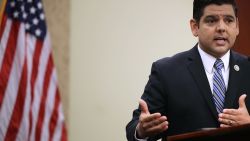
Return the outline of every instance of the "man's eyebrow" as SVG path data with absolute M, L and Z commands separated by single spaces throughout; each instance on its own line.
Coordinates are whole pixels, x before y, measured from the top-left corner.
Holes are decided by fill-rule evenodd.
M 205 15 L 205 17 L 218 17 L 220 15 L 212 14 L 207 14 L 209 15 Z
M 212 19 L 219 17 L 215 15 L 207 15 L 206 17 L 205 15 L 205 19 L 214 18 Z
M 229 18 L 235 19 L 235 17 L 231 15 L 224 15 L 224 17 Z

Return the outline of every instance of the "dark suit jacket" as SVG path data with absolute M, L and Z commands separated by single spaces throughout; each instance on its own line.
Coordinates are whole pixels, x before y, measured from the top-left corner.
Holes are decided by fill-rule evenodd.
M 148 105 L 150 113 L 160 112 L 162 115 L 166 115 L 170 124 L 166 132 L 160 134 L 149 138 L 150 141 L 166 137 L 166 136 L 189 132 L 198 130 L 202 128 L 215 127 L 219 127 L 218 116 L 213 99 L 212 94 L 206 74 L 196 45 L 195 47 L 188 51 L 181 53 L 169 58 L 164 58 L 153 63 L 150 77 L 143 94 L 142 97 Z M 245 94 L 249 95 L 246 99 L 247 108 L 250 109 L 250 62 L 247 58 L 235 52 L 231 51 L 230 58 L 230 67 L 228 88 L 226 93 L 224 107 L 227 108 L 238 108 L 238 99 L 241 94 Z M 127 137 L 128 141 L 134 141 L 134 134 L 140 113 L 140 109 L 136 109 L 133 113 L 133 119 L 128 124 L 126 128 Z M 234 68 L 235 64 L 239 66 L 240 70 L 236 71 Z

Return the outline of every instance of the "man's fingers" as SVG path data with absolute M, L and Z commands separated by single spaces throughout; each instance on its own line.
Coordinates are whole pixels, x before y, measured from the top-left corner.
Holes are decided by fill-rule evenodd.
M 245 94 L 244 94 L 240 96 L 239 101 L 239 108 L 246 108 L 245 101 L 245 99 L 247 95 Z
M 230 126 L 232 123 L 232 121 L 230 120 L 219 118 L 219 123 L 220 121 L 221 125 L 224 125 L 222 126 L 226 125 Z
M 156 119 L 161 117 L 161 114 L 159 113 L 152 113 L 154 114 L 147 115 L 140 121 L 145 122 L 150 122 Z
M 151 128 L 159 125 L 160 124 L 161 124 L 167 120 L 166 116 L 162 116 L 158 118 L 156 118 L 148 122 L 144 122 L 143 127 L 145 129 Z
M 231 126 L 224 124 L 220 124 L 220 127 L 224 128 L 227 127 L 231 127 Z
M 168 129 L 168 124 L 170 124 L 166 121 L 165 121 L 160 124 L 156 126 L 149 128 L 148 128 L 147 132 L 152 135 L 155 134 L 160 133 Z
M 161 114 L 159 113 L 154 113 L 156 114 L 146 115 L 145 114 L 145 118 L 140 119 L 140 120 L 137 132 L 138 132 L 138 135 L 139 133 L 141 137 L 147 137 L 152 135 L 157 134 L 167 129 L 168 128 L 168 124 L 167 117 L 165 116 L 161 116 Z
M 234 115 L 232 114 L 228 114 L 222 113 L 220 115 L 219 113 L 219 118 L 223 119 L 236 120 L 238 118 Z
M 239 111 L 235 109 L 224 109 L 223 112 L 223 114 L 238 115 L 239 113 Z
M 218 119 L 220 123 L 226 124 L 228 124 L 226 125 L 231 124 L 232 120 L 223 118 L 220 118 Z
M 142 113 L 149 114 L 150 114 L 148 108 L 147 104 L 142 98 L 141 100 L 140 98 L 139 103 Z

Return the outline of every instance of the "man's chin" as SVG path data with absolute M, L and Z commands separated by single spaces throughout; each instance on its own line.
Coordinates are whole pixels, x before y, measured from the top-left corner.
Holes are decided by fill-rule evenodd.
M 224 48 L 224 49 L 215 50 L 214 52 L 214 56 L 217 58 L 219 58 L 225 55 L 229 50 L 228 48 Z

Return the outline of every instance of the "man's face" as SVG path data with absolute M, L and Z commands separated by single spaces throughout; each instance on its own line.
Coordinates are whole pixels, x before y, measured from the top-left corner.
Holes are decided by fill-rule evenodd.
M 198 36 L 200 46 L 204 51 L 213 56 L 217 58 L 223 56 L 226 52 L 232 48 L 235 42 L 236 38 L 239 33 L 239 25 L 238 20 L 235 15 L 232 5 L 226 4 L 221 5 L 221 6 L 212 4 L 204 8 L 203 16 L 201 18 L 199 23 L 198 23 L 194 20 L 190 21 L 192 31 L 194 35 L 194 36 Z

